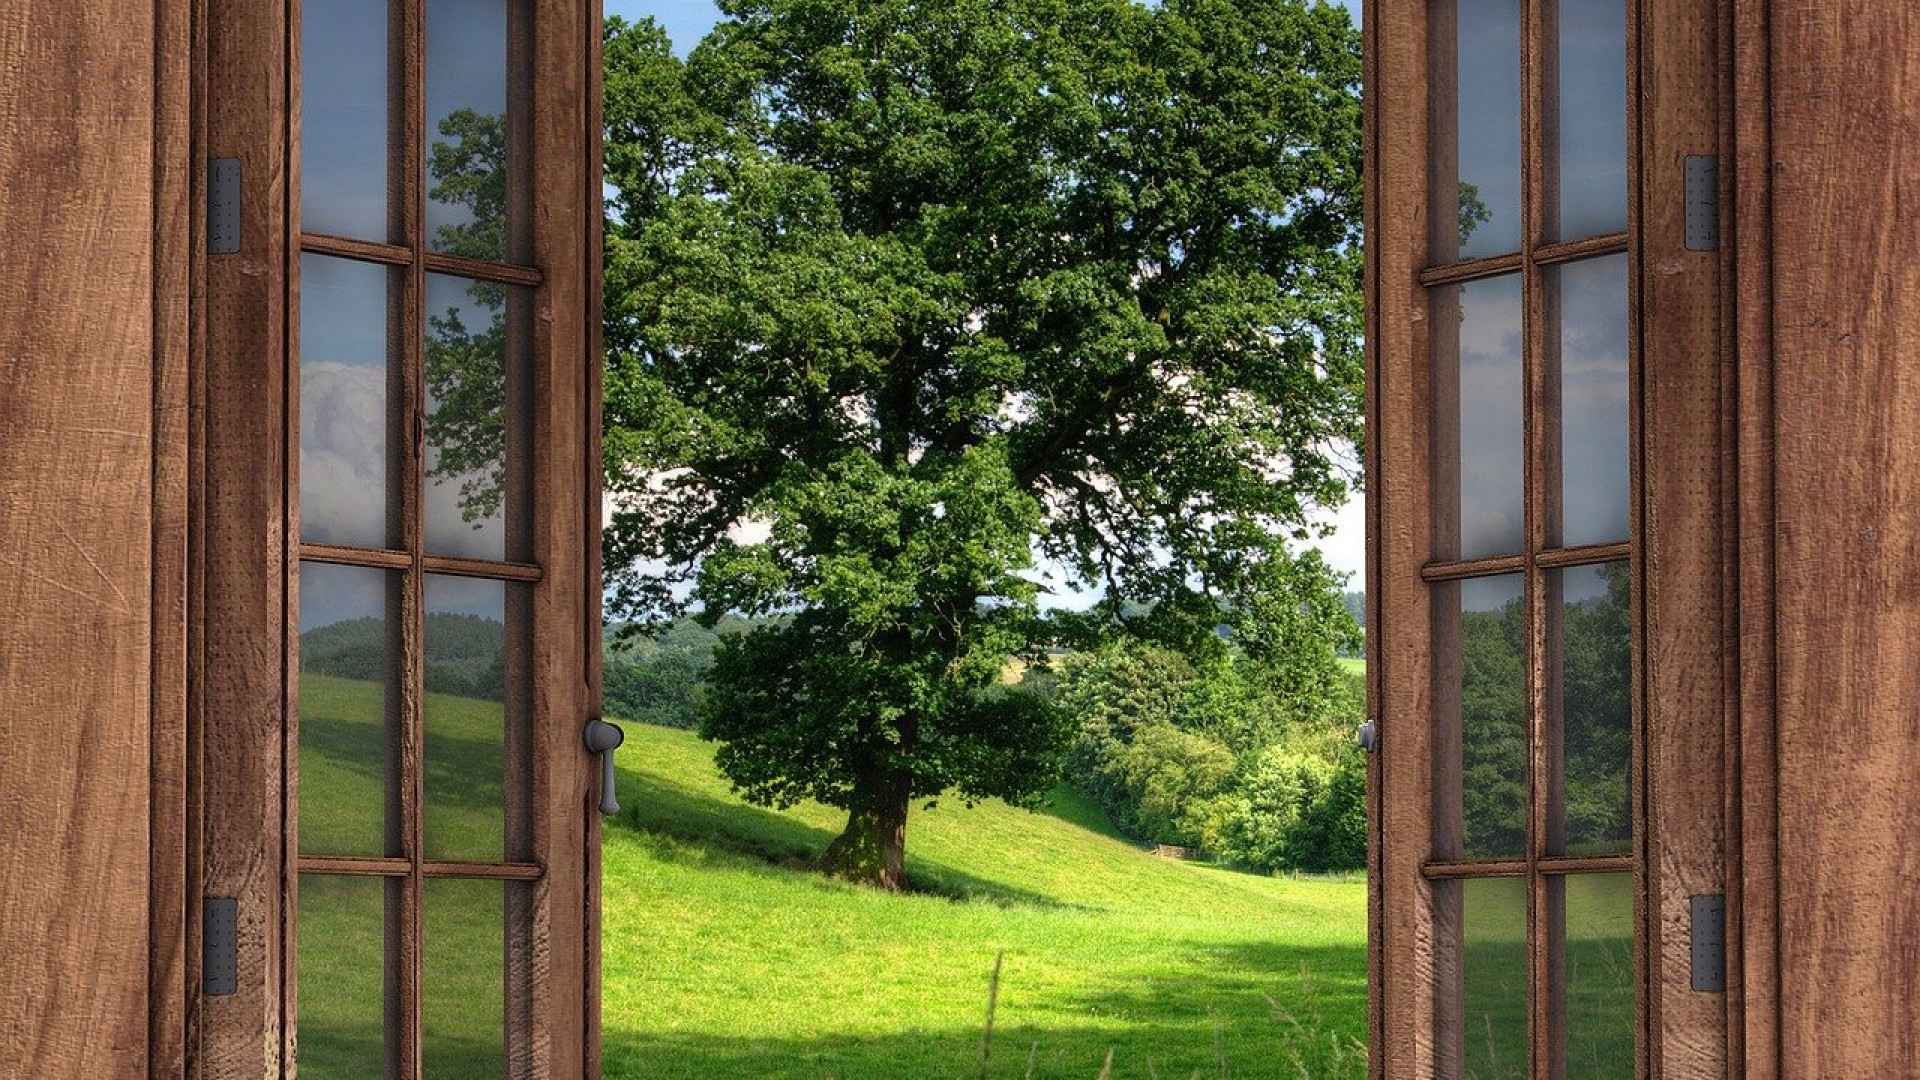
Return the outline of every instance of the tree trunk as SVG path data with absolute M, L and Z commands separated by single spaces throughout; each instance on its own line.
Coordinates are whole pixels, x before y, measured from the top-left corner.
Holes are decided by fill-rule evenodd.
M 905 831 L 909 805 L 910 778 L 904 770 L 861 770 L 856 779 L 855 802 L 844 830 L 827 848 L 821 859 L 822 870 L 834 876 L 896 892 L 908 887 L 904 866 Z

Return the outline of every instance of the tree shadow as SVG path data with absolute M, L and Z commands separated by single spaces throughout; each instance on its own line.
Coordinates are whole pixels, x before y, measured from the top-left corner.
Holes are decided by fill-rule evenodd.
M 981 1027 L 921 1026 L 878 1035 L 859 1031 L 861 1019 L 832 1016 L 830 1002 L 806 1036 L 751 1034 L 762 1023 L 742 1021 L 738 1034 L 651 1028 L 611 1011 L 604 1019 L 606 1074 L 611 1080 L 663 1080 L 680 1077 L 726 1080 L 931 1080 L 986 1077 L 990 1080 L 1096 1080 L 1110 1051 L 1113 1055 L 1112 1080 L 1232 1076 L 1236 1080 L 1359 1080 L 1366 1075 L 1365 948 L 1293 948 L 1279 945 L 1196 949 L 1196 966 L 1187 974 L 1158 976 L 1123 990 L 1034 996 L 1029 988 L 1003 987 L 988 1066 L 981 1070 Z M 1221 967 L 1235 963 L 1282 965 L 1269 968 Z M 845 1025 L 847 1033 L 819 1030 Z M 1332 974 L 1359 971 L 1359 978 Z
M 713 848 L 789 870 L 815 872 L 817 859 L 836 834 L 742 801 L 719 798 L 660 776 L 620 769 L 619 780 L 622 809 L 616 820 L 620 827 L 664 837 L 691 848 Z M 1040 893 L 998 882 L 940 863 L 908 855 L 909 893 L 966 903 L 981 902 L 1002 906 L 1022 905 L 1058 909 L 1079 907 Z M 662 856 L 677 857 L 669 849 Z

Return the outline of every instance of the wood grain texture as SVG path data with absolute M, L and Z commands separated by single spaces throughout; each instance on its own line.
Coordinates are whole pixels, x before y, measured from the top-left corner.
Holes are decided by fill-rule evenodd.
M 76 0 L 58 5 L 0 4 L 0 233 L 11 241 L 0 265 L 0 672 L 0 950 L 8 986 L 0 1014 L 0 1077 L 142 1076 L 149 1055 L 149 770 L 152 752 L 154 335 L 153 240 L 156 225 L 153 6 L 137 0 Z
M 1726 271 L 1722 287 L 1732 326 L 1722 345 L 1723 368 L 1730 374 L 1721 401 L 1735 422 L 1734 449 L 1721 469 L 1729 488 L 1732 535 L 1723 548 L 1723 565 L 1731 590 L 1723 671 L 1734 687 L 1727 743 L 1729 796 L 1728 1003 L 1730 1074 L 1753 1080 L 1778 1080 L 1780 1007 L 1776 744 L 1774 718 L 1775 682 L 1773 316 L 1772 153 L 1769 6 L 1740 0 L 1722 0 L 1723 60 L 1730 95 L 1730 121 L 1722 135 L 1723 155 L 1733 166 L 1721 185 L 1729 194 L 1722 217 Z
M 1424 89 L 1429 77 L 1427 4 L 1414 0 L 1376 0 L 1366 12 L 1369 64 L 1369 197 L 1372 214 L 1368 223 L 1369 403 L 1368 561 L 1370 714 L 1376 718 L 1381 743 L 1369 769 L 1376 799 L 1370 860 L 1372 1001 L 1371 1071 L 1377 1079 L 1428 1080 L 1434 1075 L 1437 971 L 1433 887 L 1420 872 L 1431 852 L 1433 791 L 1432 745 L 1431 590 L 1419 576 L 1433 552 L 1436 514 L 1458 513 L 1434 502 L 1424 464 L 1432 446 L 1429 367 L 1414 360 L 1427 354 L 1431 323 L 1428 294 L 1418 279 L 1428 261 L 1429 119 Z
M 279 1073 L 282 1049 L 282 976 L 285 957 L 280 906 L 287 875 L 283 837 L 286 825 L 283 769 L 286 567 L 284 422 L 287 404 L 283 366 L 287 329 L 287 112 L 286 11 L 282 5 L 239 0 L 207 0 L 205 156 L 238 159 L 242 170 L 241 251 L 205 259 L 204 341 L 198 366 L 205 395 L 201 425 L 203 464 L 196 507 L 200 649 L 191 672 L 202 751 L 203 894 L 238 900 L 237 993 L 199 999 L 198 1075 L 205 1080 L 254 1080 Z
M 596 999 L 597 891 L 588 883 L 598 872 L 595 762 L 582 746 L 581 731 L 592 695 L 588 655 L 597 641 L 582 608 L 599 583 L 589 581 L 589 518 L 580 511 L 587 490 L 591 371 L 589 320 L 597 317 L 597 298 L 590 294 L 588 238 L 601 210 L 597 190 L 588 187 L 599 138 L 590 125 L 589 70 L 598 68 L 599 35 L 588 17 L 592 0 L 567 0 L 539 6 L 540 31 L 532 35 L 533 104 L 531 113 L 533 258 L 545 279 L 535 294 L 533 439 L 541 450 L 531 482 L 540 493 L 532 526 L 533 558 L 545 571 L 534 591 L 533 658 L 535 735 L 532 795 L 534 856 L 549 872 L 533 889 L 532 977 L 545 996 L 531 1016 L 530 1050 L 541 1079 L 578 1080 L 600 1073 L 592 1052 L 599 1023 L 588 1003 Z
M 184 1080 L 188 1054 L 188 928 L 191 920 L 188 737 L 188 581 L 190 376 L 192 345 L 191 297 L 196 265 L 193 220 L 193 5 L 191 0 L 158 0 L 155 5 L 153 296 L 153 440 L 151 751 L 148 1076 L 153 1080 Z
M 1773 455 L 1775 464 L 1775 581 L 1780 1019 L 1779 1071 L 1783 1077 L 1864 1078 L 1920 1075 L 1920 714 L 1920 363 L 1920 207 L 1912 190 L 1920 148 L 1920 12 L 1911 5 L 1857 0 L 1774 0 L 1771 9 Z
M 1725 702 L 1729 691 L 1721 665 L 1725 587 L 1721 572 L 1726 532 L 1722 470 L 1730 424 L 1721 418 L 1721 260 L 1717 254 L 1686 249 L 1684 159 L 1718 153 L 1720 128 L 1718 10 L 1714 0 L 1667 0 L 1641 4 L 1639 168 L 1636 177 L 1636 306 L 1639 461 L 1638 533 L 1642 537 L 1636 602 L 1643 632 L 1635 657 L 1640 674 L 1644 779 L 1636 830 L 1647 858 L 1640 905 L 1648 935 L 1642 955 L 1646 1001 L 1652 1020 L 1651 1075 L 1676 1080 L 1716 1080 L 1727 1075 L 1725 996 L 1692 991 L 1689 896 L 1724 893 L 1726 886 Z

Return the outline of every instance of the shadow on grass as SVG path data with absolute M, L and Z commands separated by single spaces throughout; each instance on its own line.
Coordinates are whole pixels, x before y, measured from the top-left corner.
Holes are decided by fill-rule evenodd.
M 810 871 L 836 834 L 740 801 L 721 799 L 656 775 L 622 770 L 619 775 L 622 810 L 616 821 L 626 828 L 665 837 L 689 848 L 710 848 L 743 856 L 786 869 Z M 1018 905 L 1062 909 L 1077 907 L 1041 893 L 1013 887 L 939 863 L 918 859 L 908 854 L 908 874 L 913 892 L 959 902 L 981 902 L 1004 906 Z M 674 857 L 674 848 L 660 850 L 661 857 Z
M 1365 969 L 1364 948 L 1195 950 L 1207 969 L 1181 978 L 1154 979 L 1124 993 L 1093 994 L 1081 999 L 1036 998 L 1017 984 L 1004 989 L 986 1076 L 994 1080 L 1096 1080 L 1110 1051 L 1113 1055 L 1112 1080 L 1183 1080 L 1194 1075 L 1237 1080 L 1359 1080 L 1366 1075 L 1364 983 L 1317 973 Z M 605 1074 L 609 1080 L 661 1080 L 692 1076 L 707 1080 L 934 1080 L 981 1077 L 979 1027 L 916 1028 L 882 1035 L 822 1033 L 802 1037 L 641 1029 L 613 1014 L 605 1018 Z M 1219 969 L 1212 964 L 1271 961 L 1291 966 L 1274 969 Z
M 1069 1009 L 1098 1015 L 1149 1016 L 1187 1026 L 1206 1026 L 1214 1017 L 1240 1009 L 1248 1001 L 1263 1001 L 1277 1022 L 1316 1029 L 1327 1026 L 1329 1018 L 1344 1016 L 1351 1022 L 1339 1025 L 1358 1036 L 1363 1030 L 1367 1006 L 1367 959 L 1365 947 L 1294 946 L 1278 940 L 1192 946 L 1192 957 L 1183 970 L 1166 972 L 1135 981 L 1122 988 L 1106 987 L 1075 994 L 1069 1000 Z

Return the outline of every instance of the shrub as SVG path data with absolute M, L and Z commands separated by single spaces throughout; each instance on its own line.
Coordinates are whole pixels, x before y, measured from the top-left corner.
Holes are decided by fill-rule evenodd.
M 1307 808 L 1329 788 L 1335 770 L 1322 757 L 1275 745 L 1261 752 L 1240 776 L 1217 854 L 1229 861 L 1252 868 L 1271 871 L 1292 866 L 1298 826 Z

